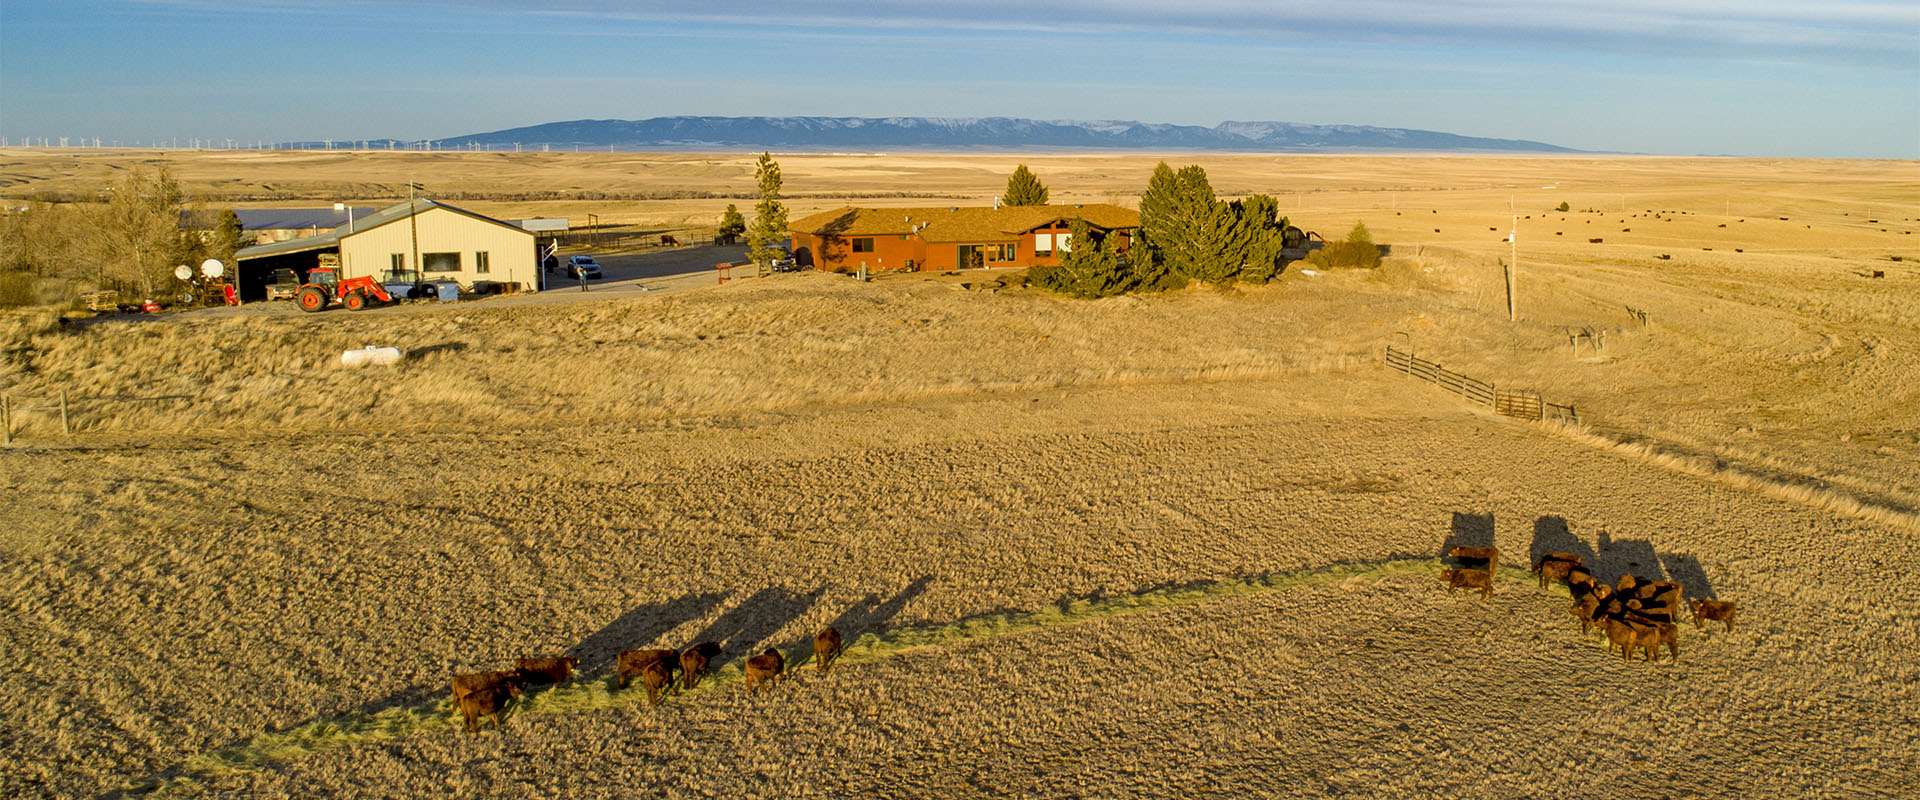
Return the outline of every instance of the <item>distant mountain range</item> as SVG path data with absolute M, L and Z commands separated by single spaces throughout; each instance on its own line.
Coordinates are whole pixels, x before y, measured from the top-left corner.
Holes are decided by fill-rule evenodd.
M 1580 151 L 1534 141 L 1472 137 L 1434 131 L 1342 125 L 1312 125 L 1278 122 L 1225 122 L 1213 127 L 1116 121 L 1046 121 L 1014 118 L 700 117 L 679 116 L 636 120 L 582 120 L 550 123 L 434 140 L 434 149 L 541 150 L 605 149 L 697 151 L 701 150 L 772 149 L 787 151 L 870 151 L 878 149 L 1098 149 L 1275 152 L 1367 151 L 1450 151 L 1567 153 Z

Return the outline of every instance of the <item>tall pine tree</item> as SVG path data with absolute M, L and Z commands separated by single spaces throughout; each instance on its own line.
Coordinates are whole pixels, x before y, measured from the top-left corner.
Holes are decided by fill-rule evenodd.
M 764 151 L 758 162 L 756 178 L 760 200 L 755 206 L 756 216 L 747 231 L 749 260 L 765 264 L 784 254 L 773 246 L 789 237 L 787 210 L 778 200 L 782 184 L 780 166 Z
M 1004 206 L 1042 206 L 1048 204 L 1048 190 L 1025 165 L 1021 163 L 1009 177 L 1005 194 L 1001 199 Z

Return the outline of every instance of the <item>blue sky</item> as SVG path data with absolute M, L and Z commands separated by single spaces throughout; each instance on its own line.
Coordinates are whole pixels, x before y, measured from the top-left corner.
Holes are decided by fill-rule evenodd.
M 1920 157 L 1920 2 L 1479 0 L 1187 0 L 1025 0 L 845 2 L 766 0 L 698 4 L 593 0 L 438 2 L 123 0 L 0 1 L 0 136 L 104 141 L 437 138 L 561 120 L 685 115 L 974 116 L 1131 120 L 1210 125 L 1229 119 L 1417 128 L 1611 151 L 1804 157 Z

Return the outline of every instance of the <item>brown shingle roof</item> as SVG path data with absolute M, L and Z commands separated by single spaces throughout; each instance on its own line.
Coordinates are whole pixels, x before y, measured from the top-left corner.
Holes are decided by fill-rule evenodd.
M 813 235 L 848 237 L 910 234 L 917 231 L 927 242 L 999 242 L 1010 241 L 1027 232 L 1058 222 L 1063 224 L 1077 217 L 1102 230 L 1136 228 L 1139 224 L 1137 212 L 1111 204 L 1058 205 L 1017 207 L 861 208 L 846 207 L 809 216 L 791 223 L 791 231 Z

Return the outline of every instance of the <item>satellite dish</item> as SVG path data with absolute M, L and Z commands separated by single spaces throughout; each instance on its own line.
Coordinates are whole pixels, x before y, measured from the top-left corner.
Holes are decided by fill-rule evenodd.
M 208 259 L 202 263 L 200 267 L 202 274 L 209 278 L 220 278 L 224 273 L 225 268 L 223 263 L 217 259 Z
M 192 269 L 186 265 L 182 264 L 177 266 L 173 273 L 177 278 L 184 281 L 191 280 L 193 273 Z

